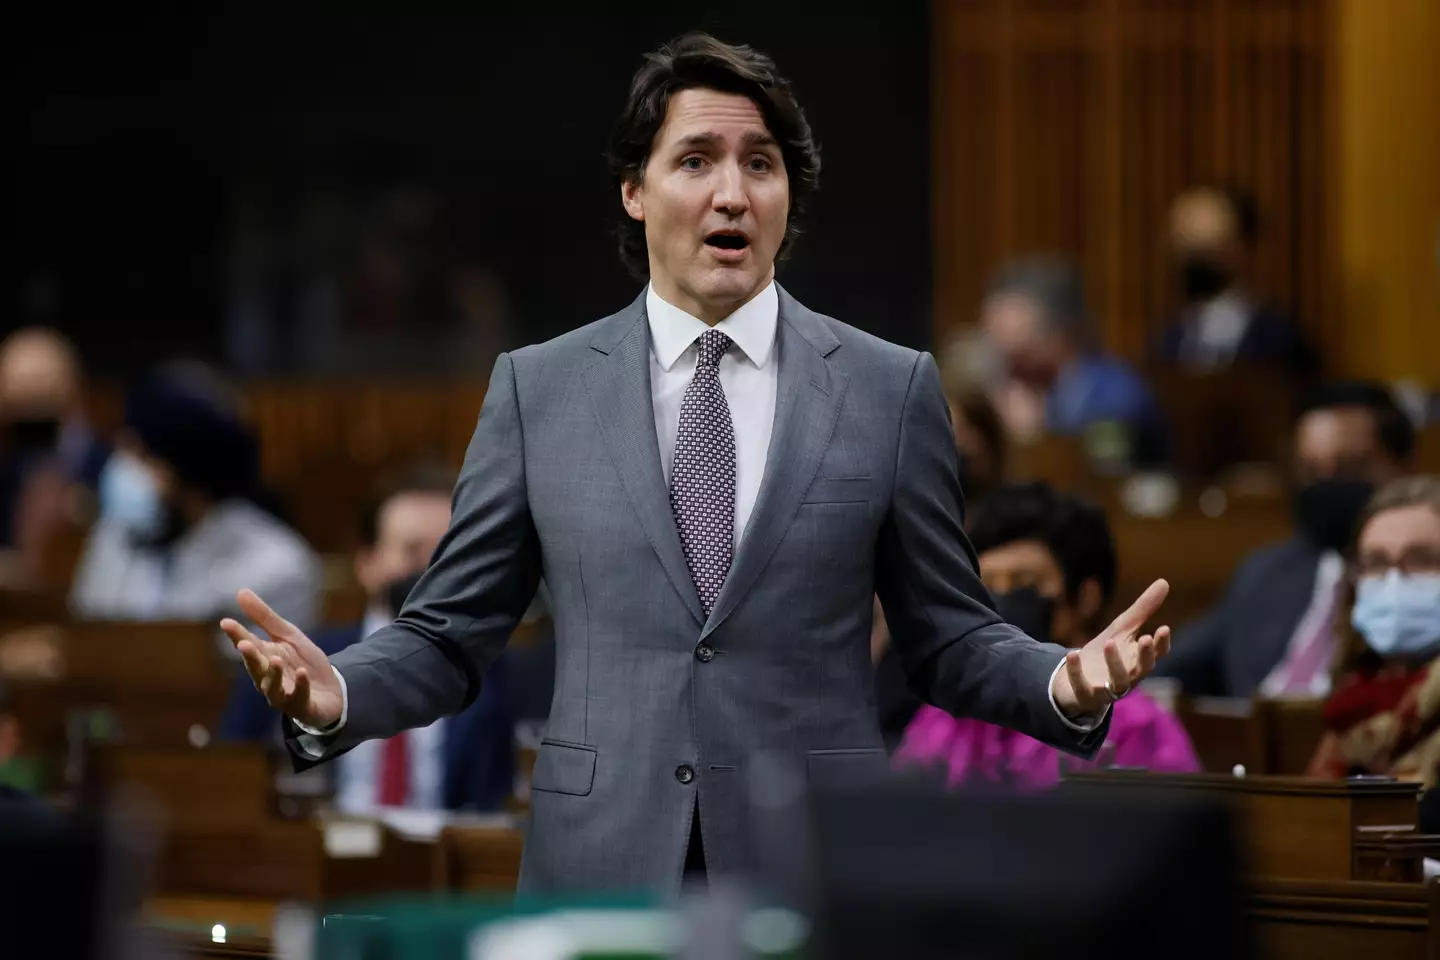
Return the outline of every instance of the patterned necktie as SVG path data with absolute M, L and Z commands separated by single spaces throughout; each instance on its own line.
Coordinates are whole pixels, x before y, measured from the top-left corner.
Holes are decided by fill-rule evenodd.
M 732 343 L 723 332 L 709 330 L 699 338 L 696 369 L 682 402 L 673 458 L 670 487 L 671 504 L 689 570 L 707 618 L 728 574 L 732 562 L 736 481 L 736 452 L 734 431 L 729 406 L 718 376 L 719 362 Z

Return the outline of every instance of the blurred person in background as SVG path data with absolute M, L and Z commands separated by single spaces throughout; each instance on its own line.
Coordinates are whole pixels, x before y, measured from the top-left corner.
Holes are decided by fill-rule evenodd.
M 1001 374 L 997 355 L 979 330 L 969 328 L 951 340 L 937 360 L 941 379 L 941 386 L 948 401 L 959 461 L 961 481 L 967 513 L 972 513 L 987 494 L 1004 481 L 1007 449 L 1005 425 L 991 397 Z
M 487 672 L 477 699 L 461 713 L 380 741 L 365 741 L 336 760 L 336 805 L 352 813 L 384 807 L 493 810 L 503 807 L 514 786 L 513 723 L 507 704 L 507 658 L 504 654 Z M 355 573 L 368 598 L 364 621 L 317 634 L 313 640 L 328 655 L 333 655 L 392 622 L 414 583 L 425 569 L 450 522 L 454 474 L 437 467 L 418 466 L 386 482 L 361 517 L 361 547 L 355 556 Z M 280 740 L 280 719 L 244 671 L 239 672 L 219 733 L 222 739 Z
M 298 534 L 252 501 L 258 490 L 259 456 L 256 438 L 241 418 L 238 402 L 221 379 L 203 365 L 179 364 L 158 370 L 131 389 L 126 398 L 124 428 L 100 481 L 100 516 L 86 544 L 70 599 L 75 615 L 95 619 L 150 619 L 201 620 L 236 611 L 234 592 L 244 584 L 265 583 L 278 608 L 305 624 L 315 624 L 321 586 L 320 560 Z
M 1259 235 L 1259 213 L 1254 198 L 1236 188 L 1203 184 L 1186 190 L 1175 199 L 1169 212 L 1169 241 L 1184 305 L 1163 332 L 1158 345 L 1159 360 L 1196 372 L 1215 372 L 1239 363 L 1270 366 L 1302 378 L 1313 374 L 1317 359 L 1292 318 L 1260 302 L 1246 287 L 1246 275 Z
M 1204 617 L 1177 632 L 1173 654 L 1156 674 L 1178 679 L 1188 694 L 1220 696 L 1319 697 L 1329 692 L 1336 617 L 1343 593 L 1345 565 L 1343 557 L 1364 507 L 1377 488 L 1406 472 L 1415 449 L 1415 430 L 1384 385 L 1370 382 L 1338 382 L 1318 388 L 1302 400 L 1293 430 L 1293 510 L 1297 533 L 1288 540 L 1256 551 L 1237 569 L 1221 601 Z
M 1440 477 L 1422 475 L 1399 478 L 1381 489 L 1365 509 L 1352 557 L 1353 601 L 1338 632 L 1342 640 L 1335 666 L 1335 686 L 1323 709 L 1327 729 L 1308 770 L 1311 776 L 1338 778 L 1356 774 L 1388 775 L 1434 788 L 1440 778 Z
M 969 528 L 983 582 L 993 598 L 998 613 L 1036 639 L 1072 648 L 1085 644 L 1106 618 L 1116 583 L 1118 560 L 1105 512 L 1074 497 L 1053 492 L 1044 482 L 1001 487 L 978 510 Z M 928 705 L 921 707 L 908 727 L 895 759 L 901 767 L 944 768 L 947 784 L 1002 783 L 1022 788 L 1045 788 L 1059 782 L 1062 762 L 1060 752 L 1019 732 L 973 719 L 960 719 Z M 1192 745 L 1179 721 L 1139 690 L 1134 690 L 1115 705 L 1111 727 L 1100 757 L 1115 764 L 1172 772 L 1193 772 L 1201 769 Z
M 1074 266 L 1060 258 L 1038 257 L 1012 262 L 993 281 L 982 306 L 982 329 L 1000 358 L 1005 374 L 994 401 L 1011 437 L 1024 442 L 1046 435 L 1090 437 L 1098 430 L 1120 432 L 1121 460 L 1143 466 L 1163 462 L 1167 444 L 1161 414 L 1151 391 L 1139 373 L 1123 361 L 1102 351 L 1095 343 L 1086 310 L 1082 279 Z
M 77 485 L 94 491 L 109 450 L 93 433 L 84 419 L 82 370 L 74 348 L 59 332 L 44 328 L 25 328 L 10 335 L 0 345 L 0 548 L 43 541 L 70 513 L 71 495 Z

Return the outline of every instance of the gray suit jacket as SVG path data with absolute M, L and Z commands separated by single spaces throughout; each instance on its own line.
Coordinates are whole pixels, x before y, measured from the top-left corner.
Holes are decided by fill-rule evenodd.
M 999 620 L 975 572 L 975 556 L 962 530 L 962 500 L 947 410 L 933 360 L 812 312 L 780 291 L 776 423 L 758 499 L 721 594 L 707 620 L 688 572 L 662 475 L 650 388 L 644 296 L 623 311 L 549 342 L 499 357 L 457 489 L 452 526 L 395 624 L 332 658 L 348 685 L 348 722 L 328 744 L 327 754 L 456 712 L 468 702 L 543 579 L 550 591 L 557 649 L 555 689 L 546 738 L 537 757 L 521 889 L 677 889 L 696 803 L 710 874 L 746 873 L 756 865 L 747 772 L 761 750 L 816 779 L 870 775 L 887 763 L 876 720 L 869 646 L 873 593 L 878 592 L 901 660 L 917 692 L 943 709 L 1009 726 L 1082 756 L 1097 750 L 1105 728 L 1081 736 L 1062 723 L 1049 698 L 1049 680 L 1065 651 L 1032 640 Z
M 1176 632 L 1171 654 L 1156 667 L 1155 675 L 1178 678 L 1187 694 L 1196 695 L 1251 697 L 1286 654 L 1290 640 L 1312 602 L 1322 550 L 1300 536 L 1254 552 L 1239 566 L 1221 601 L 1201 619 Z

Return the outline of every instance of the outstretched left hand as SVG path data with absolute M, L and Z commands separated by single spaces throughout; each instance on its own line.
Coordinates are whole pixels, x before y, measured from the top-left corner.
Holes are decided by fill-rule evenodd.
M 1162 579 L 1155 582 L 1103 632 L 1080 649 L 1069 651 L 1064 669 L 1053 674 L 1052 691 L 1056 705 L 1072 719 L 1088 716 L 1098 717 L 1112 703 L 1122 697 L 1152 672 L 1158 659 L 1166 655 L 1170 648 L 1170 628 L 1162 625 L 1152 634 L 1141 635 L 1140 631 L 1159 609 L 1168 593 L 1168 583 Z

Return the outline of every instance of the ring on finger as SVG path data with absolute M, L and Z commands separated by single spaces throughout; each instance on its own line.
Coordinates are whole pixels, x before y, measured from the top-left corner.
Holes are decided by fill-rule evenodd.
M 1116 702 L 1124 697 L 1130 691 L 1126 690 L 1117 694 L 1114 689 L 1112 682 L 1107 679 L 1104 685 L 1105 691 L 1111 703 Z

